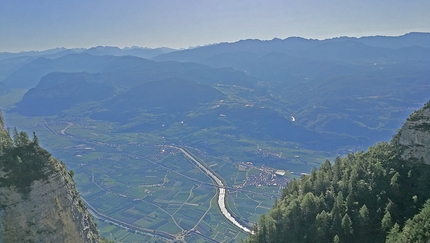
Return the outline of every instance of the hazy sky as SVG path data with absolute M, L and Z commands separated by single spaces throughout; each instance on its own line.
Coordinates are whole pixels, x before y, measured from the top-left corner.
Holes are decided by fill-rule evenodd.
M 321 39 L 342 36 L 397 35 L 415 31 L 430 32 L 430 0 L 424 0 L 116 0 L 0 0 L 0 52 L 7 51 L 41 50 L 59 47 L 90 47 L 100 45 L 106 45 L 123 47 L 129 46 L 187 48 L 191 46 L 222 42 L 231 42 L 247 38 L 260 39 L 286 38 L 292 36 Z

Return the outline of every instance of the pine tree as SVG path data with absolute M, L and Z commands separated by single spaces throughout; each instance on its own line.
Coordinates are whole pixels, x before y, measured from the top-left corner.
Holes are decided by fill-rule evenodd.
M 38 145 L 39 145 L 39 141 L 38 137 L 37 137 L 35 132 L 33 132 L 33 142 L 32 140 L 33 144 Z
M 382 229 L 386 231 L 390 230 L 393 225 L 392 226 L 392 221 L 390 212 L 388 211 L 387 211 L 381 221 L 381 225 Z
M 341 223 L 343 234 L 347 237 L 345 238 L 349 238 L 349 237 L 353 232 L 352 224 L 353 224 L 348 214 L 346 213 L 342 219 L 342 223 Z
M 339 243 L 340 241 L 339 236 L 337 235 L 335 235 L 333 241 L 333 243 Z

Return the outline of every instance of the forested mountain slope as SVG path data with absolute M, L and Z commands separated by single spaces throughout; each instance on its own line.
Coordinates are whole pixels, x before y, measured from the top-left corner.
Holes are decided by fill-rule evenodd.
M 258 224 L 255 228 L 255 234 L 250 236 L 247 242 L 400 242 L 427 242 L 430 238 L 428 226 L 430 221 L 430 202 L 425 203 L 430 197 L 430 192 L 427 187 L 430 183 L 430 168 L 428 159 L 420 148 L 424 147 L 417 138 L 426 139 L 430 137 L 429 121 L 430 101 L 423 108 L 413 113 L 408 120 L 394 137 L 390 143 L 383 142 L 369 148 L 366 152 L 362 151 L 342 158 L 336 158 L 333 164 L 327 161 L 309 175 L 293 181 L 283 190 L 282 196 L 275 204 L 268 214 L 261 217 Z M 415 135 L 415 139 L 409 140 Z

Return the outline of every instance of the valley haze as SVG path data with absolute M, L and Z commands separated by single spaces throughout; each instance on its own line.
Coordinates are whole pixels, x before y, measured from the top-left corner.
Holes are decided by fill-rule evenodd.
M 293 191 L 298 179 L 316 176 L 315 168 L 341 162 L 358 158 L 371 146 L 379 142 L 392 140 L 411 154 L 426 154 L 426 147 L 413 141 L 427 141 L 428 100 L 430 95 L 430 32 L 411 32 L 397 36 L 339 37 L 321 40 L 296 37 L 269 40 L 247 39 L 185 49 L 100 46 L 88 48 L 59 48 L 42 51 L 0 52 L 0 108 L 4 114 L 6 127 L 16 127 L 30 134 L 36 133 L 40 144 L 71 169 L 78 191 L 97 221 L 100 235 L 112 240 L 126 242 L 184 241 L 189 242 L 238 242 L 247 238 L 250 232 L 261 233 L 261 228 L 253 228 L 257 222 L 271 229 L 271 219 L 259 217 L 265 213 L 273 218 L 275 198 L 281 198 L 287 204 L 286 191 Z M 379 152 L 391 155 L 392 145 L 384 144 L 370 149 L 364 156 L 379 158 Z M 406 120 L 419 132 L 402 127 L 403 134 L 396 132 Z M 414 213 L 425 203 L 424 194 L 419 194 L 416 207 Z M 413 156 L 397 155 L 404 160 L 421 160 Z M 408 174 L 399 167 L 395 167 L 403 177 Z M 386 204 L 391 199 L 378 194 Z M 337 215 L 343 220 L 349 212 Z M 385 239 L 384 233 L 378 233 L 378 239 Z M 326 234 L 331 241 L 334 236 L 331 232 Z M 316 198 L 297 193 L 298 197 Z M 396 200 L 401 197 L 393 190 Z M 336 195 L 340 203 L 344 197 Z M 344 241 L 346 235 L 337 235 Z M 293 180 L 293 186 L 285 188 Z

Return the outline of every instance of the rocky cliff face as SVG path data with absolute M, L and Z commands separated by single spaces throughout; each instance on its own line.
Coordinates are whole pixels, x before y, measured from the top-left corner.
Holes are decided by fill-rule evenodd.
M 397 135 L 393 138 L 393 142 L 398 145 L 399 148 L 403 150 L 402 154 L 402 158 L 408 160 L 413 160 L 421 162 L 426 164 L 430 164 L 430 101 L 424 105 L 424 107 L 414 112 L 407 120 L 399 131 Z
M 4 242 L 93 242 L 98 242 L 98 235 L 96 227 L 84 205 L 80 200 L 70 176 L 63 173 L 62 167 L 52 170 L 45 170 L 45 173 L 49 174 L 47 180 L 34 181 L 31 186 L 31 190 L 27 198 L 23 198 L 23 195 L 12 188 L 0 187 L 0 203 L 2 206 L 2 211 L 0 214 L 2 225 L 2 237 Z
M 45 150 L 39 147 L 36 138 L 30 141 L 25 133 L 14 134 L 14 142 L 7 134 L 1 127 L 0 132 L 0 176 L 0 242 L 70 242 L 74 243 L 83 242 L 100 242 L 96 226 L 76 190 L 73 179 L 63 163 L 55 159 Z

